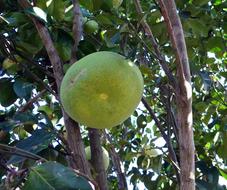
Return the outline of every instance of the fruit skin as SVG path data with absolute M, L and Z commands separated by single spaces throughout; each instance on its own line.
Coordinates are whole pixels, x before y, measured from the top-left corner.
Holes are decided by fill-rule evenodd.
M 3 62 L 2 67 L 6 70 L 8 70 L 6 71 L 10 74 L 14 74 L 19 70 L 19 66 L 18 66 L 17 62 L 14 61 L 8 58 L 6 58 Z M 19 58 L 15 56 L 16 60 L 17 59 Z
M 104 166 L 105 170 L 107 170 L 109 165 L 109 154 L 107 150 L 103 147 L 102 148 L 103 154 Z M 89 161 L 91 160 L 91 153 L 90 146 L 89 146 L 85 148 L 86 159 Z
M 91 34 L 97 32 L 99 28 L 99 27 L 97 22 L 93 20 L 88 20 L 90 21 L 85 22 L 84 26 L 84 30 L 87 34 Z
M 112 3 L 113 3 L 113 7 L 116 8 L 117 8 L 122 4 L 123 0 L 113 0 Z
M 130 116 L 138 105 L 141 99 L 143 91 L 143 79 L 138 67 L 124 57 L 116 53 L 104 51 L 93 53 L 79 60 L 77 63 L 72 65 L 68 70 L 63 79 L 60 90 L 60 96 L 63 107 L 70 117 L 71 117 L 78 122 L 89 127 L 101 129 L 114 127 L 120 124 Z

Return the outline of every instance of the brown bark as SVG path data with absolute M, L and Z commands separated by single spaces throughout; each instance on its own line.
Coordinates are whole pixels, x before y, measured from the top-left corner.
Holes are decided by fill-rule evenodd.
M 116 153 L 111 137 L 105 132 L 104 131 L 105 136 L 111 145 L 110 146 L 110 155 L 113 165 L 116 170 L 118 181 L 118 190 L 126 190 L 128 189 L 127 184 L 127 183 L 124 171 L 122 171 L 121 165 L 121 161 L 120 156 Z
M 68 138 L 67 140 L 71 154 L 70 165 L 72 168 L 77 169 L 81 172 L 89 176 L 90 176 L 90 171 L 85 156 L 84 147 L 81 136 L 80 131 L 78 124 L 71 119 L 65 112 L 62 108 L 65 123 L 66 131 L 67 129 Z M 63 68 L 60 58 L 55 48 L 52 40 L 48 30 L 41 22 L 34 17 L 31 17 L 32 20 L 46 49 L 48 55 L 52 65 L 54 73 L 55 80 L 58 88 L 58 92 L 59 92 L 61 83 L 62 80 L 64 75 Z M 25 9 L 31 7 L 31 4 L 26 0 L 18 0 L 19 4 Z
M 169 80 L 173 87 L 177 84 L 176 83 L 175 79 L 170 70 L 166 62 L 164 57 L 161 52 L 158 44 L 154 36 L 150 27 L 144 18 L 143 20 L 142 18 L 141 22 L 142 28 L 143 26 L 144 31 L 149 39 L 154 49 L 155 54 L 158 59 L 161 66 Z M 134 2 L 136 9 L 138 15 L 142 16 L 143 12 L 140 2 L 140 0 L 134 0 Z
M 158 0 L 161 10 L 163 16 L 168 28 L 168 32 L 170 36 L 175 52 L 177 60 L 177 70 L 178 84 L 176 87 L 177 115 L 177 119 L 179 128 L 179 139 L 180 159 L 181 179 L 180 190 L 195 190 L 195 175 L 194 152 L 195 150 L 193 136 L 193 132 L 192 103 L 192 94 L 191 79 L 190 70 L 187 53 L 183 30 L 179 16 L 178 17 L 176 6 L 174 0 Z
M 73 16 L 74 14 L 73 21 L 73 27 L 72 29 L 73 33 L 74 43 L 71 54 L 71 58 L 70 63 L 72 64 L 76 62 L 77 58 L 77 52 L 80 39 L 81 41 L 82 33 L 82 18 L 80 9 L 79 2 L 78 0 L 72 0 L 73 4 Z
M 100 190 L 106 190 L 108 189 L 106 172 L 104 167 L 104 163 L 102 149 L 100 138 L 100 131 L 97 129 L 90 128 L 89 131 L 90 144 L 91 152 L 91 161 L 93 168 L 94 166 L 95 176 L 96 182 L 98 183 Z
M 171 140 L 168 135 L 167 135 L 162 127 L 161 123 L 158 119 L 148 103 L 147 102 L 143 96 L 142 101 L 142 102 L 155 122 L 155 123 L 159 130 L 163 138 L 166 142 L 168 148 L 169 154 L 169 158 L 171 161 L 175 170 L 176 175 L 178 183 L 180 183 L 179 168 L 179 166 L 175 151 L 174 150 L 172 145 Z

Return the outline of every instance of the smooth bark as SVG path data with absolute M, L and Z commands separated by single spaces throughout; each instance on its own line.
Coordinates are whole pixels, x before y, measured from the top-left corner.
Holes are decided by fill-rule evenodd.
M 176 96 L 177 110 L 177 118 L 179 129 L 179 138 L 180 160 L 180 168 L 181 172 L 180 175 L 181 179 L 180 190 L 195 190 L 195 168 L 194 157 L 195 151 L 193 135 L 193 129 L 192 106 L 192 94 L 191 79 L 190 70 L 187 52 L 182 25 L 179 17 L 177 13 L 177 9 L 174 0 L 158 0 L 159 5 L 161 9 L 162 14 L 167 25 L 168 31 L 169 36 L 170 34 L 171 41 L 175 51 L 177 67 L 177 75 L 178 83 L 175 89 Z
M 99 186 L 100 190 L 106 190 L 108 189 L 106 172 L 104 166 L 104 161 L 102 147 L 100 137 L 100 131 L 97 129 L 90 128 L 89 131 L 90 144 L 91 152 L 91 162 L 94 170 L 94 174 L 93 174 Z

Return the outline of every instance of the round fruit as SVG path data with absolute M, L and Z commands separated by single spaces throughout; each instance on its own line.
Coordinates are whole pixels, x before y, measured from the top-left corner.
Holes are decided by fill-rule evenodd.
M 65 110 L 73 119 L 86 126 L 99 129 L 110 128 L 118 125 L 128 118 L 133 112 L 138 105 L 141 99 L 143 91 L 143 79 L 141 73 L 136 65 L 134 65 L 131 61 L 116 53 L 104 51 L 93 53 L 81 59 L 70 67 L 64 77 L 61 85 L 60 94 L 62 104 Z
M 117 8 L 122 4 L 123 0 L 113 0 L 112 3 L 113 3 L 113 7 L 116 8 Z
M 103 147 L 102 148 L 103 154 L 104 166 L 105 170 L 107 170 L 109 165 L 109 154 L 107 150 Z M 86 159 L 89 161 L 91 160 L 91 153 L 90 146 L 89 146 L 85 148 Z
M 97 22 L 93 20 L 91 20 L 87 21 L 84 25 L 84 31 L 89 34 L 94 33 L 98 31 L 99 27 Z
M 6 58 L 3 62 L 2 68 L 3 67 L 6 71 L 7 69 L 7 72 L 11 74 L 15 74 L 18 70 L 19 68 L 18 64 L 14 61 L 8 58 Z

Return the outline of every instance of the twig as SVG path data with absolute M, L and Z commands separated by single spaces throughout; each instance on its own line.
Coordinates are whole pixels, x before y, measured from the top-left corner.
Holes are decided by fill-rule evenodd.
M 162 67 L 165 73 L 169 79 L 172 86 L 175 88 L 176 84 L 175 78 L 173 76 L 170 70 L 169 69 L 168 65 L 166 63 L 165 59 L 161 53 L 160 49 L 156 40 L 153 35 L 152 31 L 150 27 L 144 18 L 143 20 L 142 18 L 141 23 L 141 24 L 148 37 L 149 38 L 154 49 L 160 64 Z M 140 0 L 134 0 L 134 5 L 135 3 L 136 10 L 139 15 L 142 15 L 143 13 L 142 6 L 141 8 Z
M 9 51 L 5 51 L 6 54 L 15 62 L 17 62 L 24 68 L 25 72 L 26 72 L 36 81 L 41 84 L 51 93 L 57 98 L 55 99 L 59 99 L 57 94 L 45 83 L 35 74 L 30 71 L 25 64 L 22 63 L 17 60 L 12 52 L 14 52 L 14 47 L 12 47 L 9 41 L 5 39 L 5 37 L 1 35 L 0 36 L 1 40 L 5 46 L 5 48 Z
M 77 52 L 80 39 L 81 41 L 82 33 L 82 24 L 80 6 L 78 0 L 72 0 L 73 6 L 73 16 L 74 14 L 73 21 L 73 29 L 72 27 L 74 42 L 71 53 L 71 58 L 70 63 L 72 64 L 76 62 L 77 60 Z
M 47 161 L 46 159 L 40 156 L 24 150 L 16 147 L 12 147 L 4 144 L 0 144 L 0 152 L 5 153 L 16 155 L 29 158 L 35 160 Z
M 128 189 L 127 184 L 126 178 L 124 173 L 121 168 L 121 160 L 119 156 L 116 152 L 114 148 L 114 146 L 111 138 L 106 132 L 105 130 L 104 132 L 105 138 L 109 141 L 110 145 L 110 153 L 111 159 L 113 162 L 113 164 L 117 172 L 118 182 L 118 189 L 121 190 L 126 190 Z
M 160 122 L 151 108 L 144 97 L 142 99 L 142 103 L 143 103 L 145 107 L 148 111 L 152 118 L 154 119 L 155 123 L 159 130 L 162 136 L 166 142 L 168 148 L 171 162 L 172 162 L 175 169 L 176 174 L 178 182 L 180 182 L 179 169 L 178 171 L 179 167 L 179 166 L 176 155 L 171 143 L 171 139 L 167 136 L 163 128 L 162 127 Z
M 27 102 L 26 104 L 21 107 L 20 108 L 17 112 L 17 113 L 21 112 L 25 112 L 26 110 L 30 108 L 30 106 L 34 103 L 48 91 L 45 89 L 43 90 L 34 97 Z

